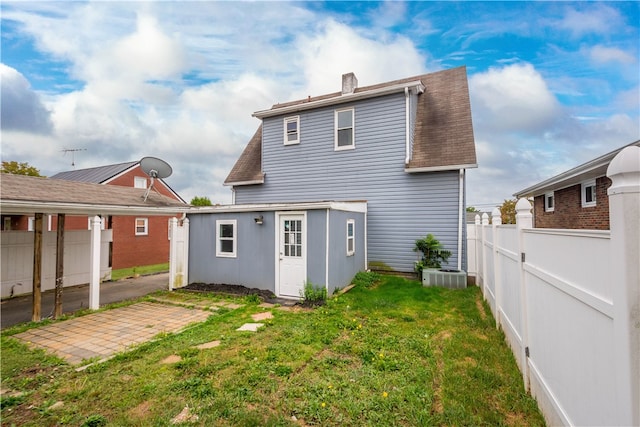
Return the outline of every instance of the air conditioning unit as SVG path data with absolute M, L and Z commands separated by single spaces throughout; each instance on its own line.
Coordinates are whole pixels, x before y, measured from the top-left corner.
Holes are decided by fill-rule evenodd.
M 452 289 L 462 289 L 467 287 L 467 275 L 466 271 L 441 269 L 423 269 L 422 274 L 422 278 L 423 286 L 440 286 Z

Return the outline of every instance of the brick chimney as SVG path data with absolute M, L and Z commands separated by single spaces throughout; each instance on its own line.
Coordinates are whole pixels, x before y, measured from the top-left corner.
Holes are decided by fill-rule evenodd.
M 354 92 L 358 85 L 358 81 L 354 73 L 353 72 L 342 75 L 342 95 L 355 93 Z

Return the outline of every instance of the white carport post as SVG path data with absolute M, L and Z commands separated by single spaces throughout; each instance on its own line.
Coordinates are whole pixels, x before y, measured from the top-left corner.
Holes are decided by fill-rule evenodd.
M 99 309 L 100 285 L 100 266 L 101 226 L 101 218 L 98 216 L 94 216 L 91 220 L 91 235 L 90 244 L 91 248 L 90 253 L 90 267 L 89 271 L 90 275 L 89 306 L 90 309 L 95 310 Z
M 189 219 L 185 217 L 182 221 L 182 225 L 180 225 L 178 219 L 174 217 L 169 220 L 170 228 L 170 263 L 169 286 L 169 291 L 186 286 L 188 279 L 189 228 Z

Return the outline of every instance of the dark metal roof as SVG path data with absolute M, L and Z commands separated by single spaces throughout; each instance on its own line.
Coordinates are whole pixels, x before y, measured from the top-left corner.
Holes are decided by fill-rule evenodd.
M 50 177 L 56 179 L 81 182 L 95 183 L 100 184 L 124 172 L 139 163 L 139 161 L 132 161 L 134 162 L 129 162 L 90 168 L 61 172 Z

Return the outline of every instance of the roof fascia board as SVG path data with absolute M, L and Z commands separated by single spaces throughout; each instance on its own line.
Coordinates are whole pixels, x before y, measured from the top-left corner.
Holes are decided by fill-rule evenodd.
M 99 183 L 105 185 L 110 183 L 112 181 L 128 173 L 135 168 L 140 165 L 140 162 L 138 162 L 109 178 Z
M 261 110 L 253 113 L 252 116 L 260 119 L 323 107 L 350 102 L 352 102 L 399 92 L 404 92 L 405 88 L 416 88 L 417 92 L 422 92 L 426 89 L 420 80 L 410 82 L 397 84 L 393 85 L 365 91 L 342 95 L 336 97 L 324 99 L 277 108 L 273 108 L 266 110 Z
M 405 168 L 405 173 L 413 173 L 432 172 L 447 171 L 454 170 L 469 169 L 476 168 L 479 166 L 476 164 L 461 164 L 457 165 L 448 165 L 428 167 L 412 168 Z
M 640 146 L 640 141 L 636 141 L 625 146 L 603 155 L 599 157 L 548 179 L 539 183 L 514 193 L 514 197 L 526 197 L 532 195 L 539 195 L 552 189 L 557 190 L 575 185 L 575 181 L 563 186 L 563 182 L 573 180 L 583 175 L 605 166 L 605 172 L 596 176 L 598 177 L 606 175 L 606 167 L 615 156 L 623 149 L 629 146 Z M 585 177 L 585 180 L 595 177 Z
M 47 202 L 43 203 L 24 201 L 6 200 L 2 200 L 2 214 L 23 215 L 29 213 L 36 212 L 50 214 L 89 215 L 97 215 L 102 214 L 128 216 L 142 215 L 155 216 L 173 216 L 179 213 L 187 212 L 191 205 L 186 205 L 183 207 L 158 207 L 103 205 L 73 204 L 65 203 L 53 203 Z
M 367 212 L 367 201 L 340 202 L 330 201 L 324 201 L 322 202 L 283 203 L 248 204 L 238 205 L 224 205 L 214 206 L 192 207 L 188 210 L 187 214 L 216 213 L 236 213 L 247 212 L 270 211 L 314 210 L 319 209 L 327 209 L 365 213 Z
M 223 186 L 231 186 L 229 187 L 237 186 L 254 185 L 259 184 L 263 184 L 264 182 L 264 178 L 260 180 L 243 181 L 235 182 L 223 183 Z

